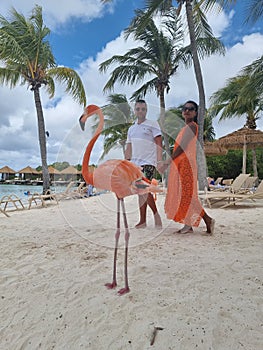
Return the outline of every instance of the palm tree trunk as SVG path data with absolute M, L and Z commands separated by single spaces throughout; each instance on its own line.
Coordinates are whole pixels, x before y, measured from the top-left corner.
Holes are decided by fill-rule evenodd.
M 242 172 L 244 174 L 246 174 L 246 169 L 247 153 L 247 149 L 246 140 L 244 136 L 243 152 Z
M 160 125 L 162 132 L 164 144 L 165 154 L 164 159 L 170 158 L 171 154 L 170 150 L 169 139 L 166 131 L 164 126 L 165 124 L 165 107 L 164 90 L 163 90 L 159 92 L 160 108 L 160 116 L 159 121 L 160 119 Z M 167 169 L 163 175 L 162 178 L 162 183 L 166 184 L 165 185 L 166 188 L 167 184 L 167 180 L 169 175 L 169 170 Z
M 47 160 L 46 139 L 45 128 L 45 124 L 43 114 L 42 104 L 41 103 L 39 89 L 37 86 L 34 90 L 34 97 L 37 114 L 38 126 L 38 131 L 40 150 L 42 166 L 43 186 L 43 193 L 45 193 L 50 187 L 49 173 L 48 171 Z
M 256 151 L 254 147 L 252 150 L 252 159 L 253 171 L 253 175 L 257 177 L 258 177 L 257 162 Z
M 161 129 L 163 133 L 164 146 L 165 148 L 166 154 L 165 159 L 167 158 L 167 154 L 169 156 L 171 155 L 170 150 L 169 141 L 167 133 L 165 131 L 164 124 L 165 126 L 164 120 L 165 122 L 165 104 L 164 95 L 164 91 L 161 91 L 159 96 L 160 104 L 160 123 Z
M 207 184 L 206 179 L 206 162 L 203 150 L 204 141 L 203 140 L 204 119 L 205 113 L 205 94 L 203 81 L 201 67 L 197 52 L 194 26 L 193 17 L 193 12 L 192 7 L 191 0 L 186 0 L 186 12 L 189 32 L 191 49 L 193 60 L 194 68 L 199 95 L 198 123 L 199 124 L 198 143 L 197 152 L 198 174 L 199 185 L 199 189 L 203 190 Z

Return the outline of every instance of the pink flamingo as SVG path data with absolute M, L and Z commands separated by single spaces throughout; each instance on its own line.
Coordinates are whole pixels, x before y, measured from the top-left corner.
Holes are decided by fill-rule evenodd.
M 92 184 L 94 186 L 101 189 L 109 190 L 115 193 L 117 198 L 117 226 L 115 236 L 115 243 L 113 269 L 113 278 L 112 283 L 104 284 L 108 289 L 112 289 L 117 286 L 116 273 L 116 266 L 118 245 L 120 234 L 120 204 L 122 208 L 125 231 L 125 259 L 124 264 L 125 286 L 117 292 L 121 295 L 130 291 L 128 283 L 128 246 L 130 234 L 129 231 L 124 202 L 124 197 L 135 194 L 141 194 L 151 192 L 155 193 L 162 191 L 156 186 L 156 182 L 150 183 L 148 179 L 145 178 L 140 168 L 129 161 L 116 159 L 109 160 L 100 165 L 91 172 L 89 170 L 89 161 L 91 152 L 93 147 L 103 128 L 104 122 L 104 116 L 101 109 L 95 105 L 88 105 L 79 120 L 82 130 L 84 130 L 86 119 L 96 113 L 99 117 L 99 124 L 92 138 L 88 144 L 83 158 L 82 169 L 82 174 L 86 183 Z

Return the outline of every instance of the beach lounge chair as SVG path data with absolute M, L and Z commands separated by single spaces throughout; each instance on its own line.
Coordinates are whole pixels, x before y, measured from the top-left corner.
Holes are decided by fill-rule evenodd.
M 61 200 L 67 198 L 68 196 L 68 194 L 73 186 L 74 186 L 75 182 L 74 181 L 70 181 L 67 186 L 65 190 L 61 192 L 56 192 L 56 196 L 57 200 Z
M 223 177 L 218 177 L 215 181 L 214 185 L 219 185 L 223 179 Z
M 209 185 L 209 191 L 222 191 L 229 190 L 233 182 L 233 179 L 226 179 L 220 178 L 219 179 L 219 180 L 222 179 L 215 185 Z M 221 184 L 219 183 L 221 182 Z
M 29 204 L 28 209 L 30 209 L 33 201 L 36 205 L 38 205 L 38 201 L 40 201 L 43 207 L 46 207 L 46 200 L 55 201 L 57 205 L 58 203 L 58 199 L 57 201 L 56 194 L 54 193 L 52 193 L 48 190 L 45 194 L 33 193 L 30 198 L 29 196 L 28 202 Z
M 238 194 L 241 189 L 243 185 L 250 175 L 251 174 L 239 174 L 234 180 L 231 185 L 226 188 L 224 188 L 224 190 L 215 191 L 211 191 L 205 190 L 205 194 L 200 194 L 199 197 L 205 201 L 208 205 L 211 208 L 213 204 L 225 200 L 230 201 L 230 199 L 233 199 L 235 194 Z
M 246 180 L 242 186 L 241 191 L 247 192 L 252 191 L 253 191 L 253 190 L 255 186 L 256 182 L 258 182 L 258 177 L 256 176 L 249 176 L 247 180 Z
M 72 191 L 69 192 L 70 196 L 73 198 L 82 198 L 86 197 L 87 192 L 86 183 L 84 182 L 80 182 L 80 183 L 76 189 Z
M 3 211 L 5 211 L 9 208 L 9 204 L 11 204 L 14 208 L 15 206 L 15 210 L 24 209 L 26 209 L 25 208 L 20 198 L 15 194 L 10 194 L 12 195 L 6 195 L 1 198 L 0 205 L 4 205 Z
M 214 184 L 211 184 L 210 182 L 209 186 L 209 190 L 213 190 L 216 189 L 217 191 L 217 189 L 222 187 L 221 182 L 223 179 L 223 177 L 218 177 L 214 182 Z
M 258 199 L 263 199 L 263 180 L 262 180 L 254 192 L 247 192 L 242 194 L 242 193 L 235 194 L 230 202 L 222 206 L 221 208 L 225 208 L 240 202 L 243 201 L 250 200 L 254 201 Z
M 75 181 L 71 181 L 68 185 L 64 192 L 59 192 L 56 194 L 56 198 L 59 200 L 69 199 L 84 198 L 85 196 L 84 185 L 85 187 L 85 182 L 81 182 L 77 188 L 73 189 L 71 188 L 75 185 Z
M 222 184 L 225 186 L 231 186 L 234 180 L 233 178 L 229 179 L 224 179 L 222 180 Z
M 9 215 L 1 208 L 0 207 L 0 212 L 4 214 L 5 216 L 10 217 L 10 215 Z

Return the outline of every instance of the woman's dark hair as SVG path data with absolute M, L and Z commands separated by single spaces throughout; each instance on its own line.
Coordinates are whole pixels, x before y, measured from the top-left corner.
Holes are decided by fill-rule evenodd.
M 185 102 L 184 106 L 189 103 L 193 105 L 194 105 L 195 109 L 197 113 L 194 119 L 194 122 L 197 123 L 198 121 L 198 105 L 195 101 L 189 100 Z

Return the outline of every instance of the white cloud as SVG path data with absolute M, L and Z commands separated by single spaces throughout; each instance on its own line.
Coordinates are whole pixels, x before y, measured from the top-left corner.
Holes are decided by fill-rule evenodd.
M 219 10 L 215 8 L 207 13 L 206 17 L 213 31 L 214 36 L 217 37 L 221 37 L 223 34 L 226 28 L 229 27 L 231 20 L 233 16 L 233 12 L 232 10 L 229 14 L 225 14 L 227 13 L 223 11 L 217 11 Z
M 37 4 L 42 7 L 45 24 L 53 30 L 54 30 L 61 25 L 66 23 L 74 18 L 84 21 L 91 21 L 92 19 L 101 17 L 106 11 L 111 11 L 114 4 L 107 5 L 103 5 L 100 0 L 76 0 L 72 1 L 64 0 L 57 1 L 51 0 L 38 0 Z M 10 0 L 8 1 L 1 1 L 0 6 L 0 13 L 5 16 L 7 16 L 12 6 L 19 12 L 27 16 L 31 13 L 34 5 L 31 1 L 25 0 Z
M 20 169 L 26 165 L 37 166 L 41 164 L 38 140 L 37 123 L 36 114 L 32 92 L 24 87 L 20 87 L 10 90 L 5 87 L 0 87 L 1 98 L 0 103 L 0 166 L 8 165 L 15 169 Z M 63 93 L 63 89 L 59 86 L 55 97 L 57 103 L 51 103 L 42 89 L 41 94 L 46 126 L 51 136 L 47 139 L 48 163 L 65 160 L 73 164 L 81 163 L 84 150 L 91 133 L 91 125 L 89 121 L 84 134 L 79 128 L 78 119 L 83 109 L 68 96 Z M 225 84 L 227 78 L 235 76 L 243 67 L 262 55 L 263 35 L 258 33 L 254 33 L 243 37 L 242 41 L 227 49 L 225 56 L 213 56 L 201 63 L 203 71 L 207 102 L 212 93 Z M 132 38 L 125 42 L 122 34 L 114 40 L 108 43 L 97 55 L 95 59 L 89 57 L 77 68 L 85 86 L 88 104 L 104 105 L 107 101 L 107 95 L 103 94 L 102 90 L 110 75 L 110 71 L 105 74 L 99 73 L 98 68 L 100 63 L 116 54 L 123 54 L 134 45 Z M 76 0 L 72 2 L 58 2 L 42 0 L 37 2 L 45 9 L 45 16 L 49 16 L 60 23 L 64 23 L 73 16 L 79 16 L 87 19 L 101 14 L 100 0 L 86 1 Z M 198 95 L 193 68 L 186 70 L 181 68 L 175 77 L 171 79 L 171 89 L 166 98 L 166 108 L 177 106 L 188 99 L 198 100 Z M 214 32 L 219 35 L 225 32 L 233 13 L 228 16 L 223 12 L 218 15 L 209 15 Z M 216 136 L 219 137 L 243 126 L 244 120 L 235 119 L 219 123 L 215 121 Z M 157 118 L 159 107 L 159 101 L 154 93 L 146 97 L 150 106 L 149 117 L 153 119 Z M 22 7 L 24 12 L 29 11 L 33 6 L 26 0 L 9 1 L 9 9 L 11 2 L 19 11 Z M 122 86 L 117 83 L 114 93 L 125 93 L 129 99 L 136 86 Z M 91 163 L 96 163 L 102 151 L 102 141 L 98 140 L 92 154 Z M 122 153 L 113 151 L 109 157 L 121 157 Z M 5 2 L 0 2 L 0 14 L 7 7 Z M 263 123 L 262 118 L 258 123 L 259 128 L 263 129 Z

